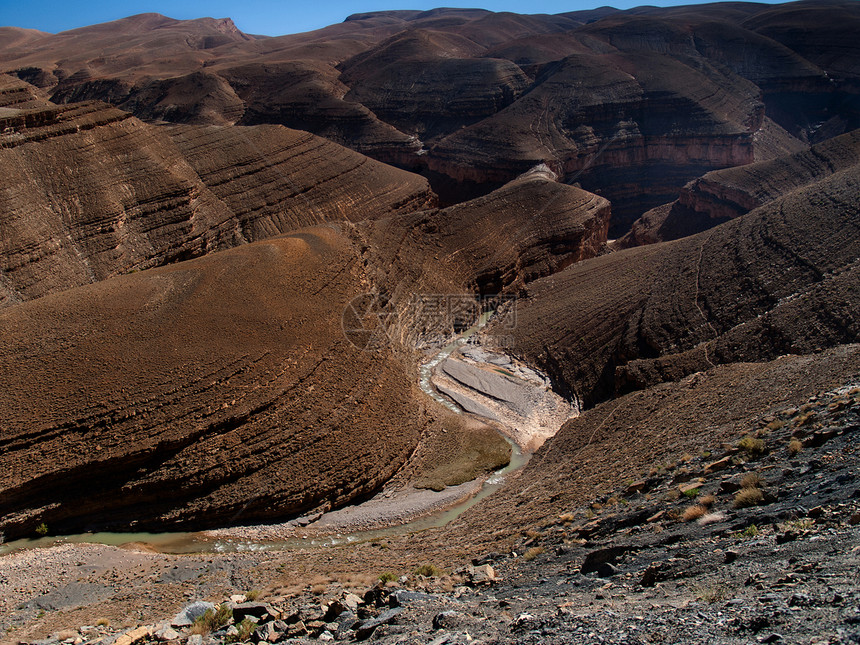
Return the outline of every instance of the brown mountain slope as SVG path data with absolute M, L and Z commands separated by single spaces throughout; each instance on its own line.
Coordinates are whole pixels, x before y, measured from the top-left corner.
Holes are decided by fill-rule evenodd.
M 452 331 L 434 326 L 433 321 L 421 318 L 421 309 L 413 300 L 414 294 L 463 294 L 492 295 L 500 293 L 516 293 L 532 281 L 560 270 L 577 261 L 597 255 L 605 243 L 610 215 L 609 203 L 604 199 L 577 188 L 558 183 L 546 167 L 538 167 L 486 196 L 443 209 L 427 211 L 363 223 L 357 229 L 375 283 L 398 311 L 404 339 L 413 344 L 423 332 L 433 335 Z M 474 317 L 466 319 L 470 325 Z
M 516 352 L 551 372 L 558 388 L 589 406 L 631 387 L 640 388 L 667 378 L 673 380 L 720 362 L 769 359 L 785 353 L 806 353 L 859 338 L 860 297 L 855 286 L 860 268 L 860 219 L 856 197 L 860 188 L 860 173 L 855 166 L 703 233 L 676 241 L 635 248 L 582 262 L 558 274 L 535 282 L 517 305 Z
M 646 478 L 650 468 L 680 460 L 685 453 L 695 455 L 714 450 L 723 442 L 735 444 L 741 437 L 767 424 L 768 413 L 805 403 L 808 397 L 841 385 L 860 374 L 860 345 L 845 345 L 811 356 L 788 356 L 764 363 L 739 363 L 713 368 L 675 383 L 667 383 L 604 403 L 567 422 L 532 458 L 523 473 L 510 484 L 434 536 L 428 536 L 428 544 L 438 546 L 459 541 L 497 551 L 500 541 L 522 536 L 523 530 L 532 529 L 578 506 L 584 506 L 602 495 L 614 494 L 627 483 Z
M 708 171 L 794 152 L 798 140 L 819 141 L 859 127 L 856 24 L 860 16 L 856 3 L 829 0 L 773 6 L 751 3 L 586 12 L 547 16 L 450 9 L 362 14 L 316 32 L 255 40 L 215 20 L 177 21 L 149 14 L 65 34 L 28 37 L 0 54 L 0 67 L 51 90 L 56 101 L 106 100 L 143 118 L 188 123 L 278 123 L 320 134 L 378 159 L 425 172 L 450 202 L 486 193 L 537 164 L 546 163 L 569 183 L 576 181 L 613 201 L 612 237 L 620 236 L 647 209 L 675 199 L 682 185 Z M 812 41 L 797 34 L 815 32 Z
M 41 100 L 23 82 L 5 81 L 3 122 L 5 130 L 0 137 L 0 165 L 5 179 L 0 195 L 0 306 L 94 281 L 131 270 L 160 265 L 324 221 L 381 217 L 434 204 L 426 180 L 372 160 L 315 136 L 277 126 L 259 128 L 163 128 L 144 124 L 129 114 L 97 102 L 57 106 Z
M 30 299 L 80 284 L 96 281 L 129 269 L 166 263 L 240 241 L 229 211 L 204 185 L 170 140 L 127 113 L 104 104 L 94 102 L 44 108 L 32 115 L 30 122 L 16 124 L 1 135 L 0 166 L 4 179 L 0 200 L 2 286 L 0 305 Z
M 404 471 L 416 476 L 444 468 L 448 455 L 488 441 L 444 420 L 446 432 L 434 434 L 438 419 L 423 411 L 424 396 L 413 385 L 415 353 L 403 346 L 425 331 L 437 336 L 447 330 L 407 309 L 414 294 L 512 290 L 583 257 L 594 255 L 606 240 L 609 204 L 595 195 L 556 182 L 548 169 L 537 169 L 489 195 L 451 208 L 345 224 L 350 240 L 331 224 L 161 267 L 98 282 L 9 307 L 0 312 L 0 409 L 4 410 L 0 466 L 10 473 L 0 496 L 0 529 L 11 536 L 25 534 L 43 521 L 59 532 L 95 527 L 120 529 L 174 526 L 200 527 L 278 518 L 282 520 L 322 506 L 336 506 L 377 489 L 403 465 L 423 437 L 417 460 Z M 351 298 L 375 287 L 399 306 L 400 322 L 417 333 L 392 336 L 393 345 L 376 352 L 359 351 L 347 340 L 341 327 L 342 312 Z M 228 204 L 241 199 L 243 175 L 204 148 L 222 129 L 236 137 L 241 128 L 178 126 L 170 130 L 215 193 Z M 283 177 L 255 157 L 251 138 L 231 144 L 238 169 L 266 177 L 277 193 Z M 247 203 L 247 229 L 266 234 L 275 217 L 255 202 Z M 294 145 L 320 140 L 303 132 Z M 303 192 L 312 203 L 318 196 L 314 186 Z M 361 200 L 370 209 L 375 199 L 369 194 Z M 336 190 L 325 203 L 338 204 Z M 264 159 L 278 157 L 272 148 Z
M 753 164 L 710 172 L 686 185 L 675 202 L 654 209 L 635 222 L 630 232 L 618 241 L 618 246 L 624 248 L 635 245 L 676 239 L 702 231 L 724 221 L 737 217 L 777 198 L 860 163 L 860 130 L 856 130 L 818 144 L 800 152 Z
M 167 133 L 209 189 L 232 210 L 244 238 L 253 241 L 314 223 L 339 220 L 361 221 L 415 211 L 435 204 L 435 198 L 426 181 L 418 176 L 381 163 L 309 133 L 272 125 L 250 127 L 217 127 L 175 126 L 166 128 Z
M 165 267 L 107 280 L 11 307 L 0 312 L 0 401 L 4 419 L 0 440 L 0 467 L 4 473 L 0 493 L 0 529 L 9 537 L 30 533 L 40 521 L 61 533 L 99 526 L 119 530 L 168 526 L 209 527 L 299 514 L 323 504 L 336 505 L 377 489 L 410 455 L 426 422 L 401 366 L 390 352 L 360 352 L 349 344 L 341 331 L 341 312 L 350 298 L 364 290 L 362 270 L 351 245 L 332 228 L 320 227 Z

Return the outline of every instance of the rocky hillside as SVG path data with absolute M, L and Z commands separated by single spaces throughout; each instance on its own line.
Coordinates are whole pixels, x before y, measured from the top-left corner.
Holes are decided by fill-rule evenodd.
M 836 644 L 856 641 L 860 602 L 855 579 L 860 522 L 856 473 L 860 365 L 856 345 L 847 351 L 814 359 L 784 359 L 769 365 L 719 368 L 677 387 L 659 387 L 653 394 L 663 405 L 632 394 L 615 410 L 592 410 L 566 428 L 563 444 L 544 450 L 510 490 L 529 496 L 528 504 L 503 494 L 464 523 L 422 540 L 421 567 L 409 558 L 416 546 L 414 535 L 337 550 L 338 564 L 328 564 L 328 575 L 299 570 L 298 560 L 329 559 L 333 551 L 267 554 L 264 563 L 251 554 L 176 557 L 102 547 L 59 546 L 42 557 L 63 573 L 48 577 L 40 567 L 32 567 L 33 550 L 0 559 L 0 576 L 15 576 L 15 588 L 0 601 L 15 641 L 34 642 L 25 621 L 31 615 L 44 625 L 42 645 L 77 639 L 84 643 L 309 643 L 339 641 L 397 643 L 564 643 L 575 637 L 587 642 L 623 643 L 670 639 L 693 643 L 800 642 L 823 637 Z M 674 425 L 705 408 L 704 424 L 724 423 L 713 435 L 656 433 L 647 438 L 659 452 L 645 458 L 652 445 L 639 446 L 648 472 L 613 475 L 628 463 L 612 463 L 625 442 L 617 437 L 636 415 L 657 414 Z M 598 478 L 591 481 L 582 466 L 596 458 Z M 464 529 L 481 521 L 481 545 L 469 542 L 479 534 Z M 351 571 L 339 569 L 352 554 Z M 585 433 L 598 440 L 582 444 Z M 515 527 L 505 520 L 522 517 Z
M 702 231 L 739 216 L 789 193 L 820 181 L 834 174 L 857 166 L 860 161 L 860 130 L 855 130 L 798 152 L 766 161 L 710 172 L 686 185 L 681 191 L 677 200 L 649 211 L 633 224 L 630 232 L 616 243 L 620 248 L 676 239 Z
M 269 38 L 247 37 L 226 20 L 175 21 L 152 13 L 54 35 L 7 29 L 0 37 L 9 44 L 0 54 L 0 69 L 42 87 L 57 103 L 101 99 L 144 118 L 202 124 L 280 124 L 313 132 L 385 161 L 424 172 L 449 201 L 487 192 L 539 163 L 614 202 L 613 238 L 625 233 L 631 222 L 651 207 L 674 200 L 681 186 L 710 170 L 738 165 L 797 151 L 802 141 L 817 142 L 860 126 L 857 98 L 856 33 L 860 19 L 855 3 L 834 0 L 825 3 L 801 2 L 785 8 L 745 4 L 532 16 L 453 9 L 358 14 L 337 25 L 304 34 Z M 796 34 L 815 32 L 815 47 Z M 140 51 L 159 51 L 158 57 L 141 56 Z
M 635 248 L 582 262 L 530 285 L 527 297 L 517 302 L 516 353 L 551 373 L 558 389 L 590 406 L 620 393 L 666 380 L 671 381 L 720 363 L 771 359 L 786 353 L 808 353 L 858 339 L 857 264 L 860 250 L 856 196 L 860 183 L 856 165 L 705 232 L 668 243 Z
M 400 364 L 388 353 L 361 352 L 348 343 L 341 329 L 341 312 L 352 297 L 364 291 L 362 270 L 347 239 L 330 228 L 315 228 L 178 264 L 103 281 L 10 307 L 0 312 L 3 343 L 0 352 L 0 407 L 3 411 L 1 529 L 8 538 L 31 534 L 42 521 L 59 533 L 79 532 L 89 527 L 123 531 L 170 526 L 207 527 L 295 515 L 320 507 L 338 506 L 377 489 L 408 459 L 428 423 Z
M 0 124 L 0 167 L 6 180 L 0 196 L 0 225 L 5 230 L 0 246 L 0 307 L 135 270 L 167 264 L 321 222 L 346 219 L 358 220 L 411 211 L 435 204 L 435 197 L 424 179 L 369 159 L 319 137 L 278 126 L 238 128 L 166 128 L 145 124 L 128 113 L 99 102 L 54 105 L 40 98 L 35 88 L 8 76 L 0 76 Z

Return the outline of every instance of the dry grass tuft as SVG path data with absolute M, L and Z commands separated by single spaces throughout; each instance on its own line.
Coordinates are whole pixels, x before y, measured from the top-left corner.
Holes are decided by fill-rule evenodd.
M 765 446 L 764 441 L 751 435 L 747 435 L 740 440 L 737 445 L 744 452 L 751 456 L 759 456 L 765 452 Z
M 698 521 L 698 525 L 705 526 L 721 522 L 726 519 L 725 513 L 719 511 L 717 512 L 708 513 L 702 516 Z
M 532 547 L 527 550 L 523 556 L 526 561 L 532 561 L 537 557 L 545 552 L 544 547 Z
M 719 582 L 708 585 L 701 584 L 695 585 L 694 590 L 699 600 L 711 604 L 726 600 L 732 596 L 732 590 L 723 583 Z
M 792 438 L 789 443 L 788 447 L 788 451 L 790 455 L 794 456 L 801 452 L 803 448 L 803 444 L 800 440 L 796 438 Z
M 752 472 L 744 475 L 741 481 L 741 487 L 745 489 L 750 488 L 759 488 L 765 483 L 762 477 L 758 473 Z
M 334 579 L 344 587 L 350 589 L 354 589 L 358 588 L 363 590 L 372 585 L 378 580 L 378 577 L 371 574 L 346 572 L 348 573 L 340 573 L 335 575 Z
M 673 488 L 668 491 L 665 496 L 665 500 L 671 502 L 676 501 L 680 498 L 681 494 L 679 489 Z
M 707 507 L 705 508 L 710 508 L 716 502 L 716 498 L 713 494 L 709 494 L 703 496 L 698 499 L 700 505 Z
M 735 508 L 745 508 L 759 505 L 764 502 L 764 494 L 757 488 L 745 488 L 736 494 L 733 504 Z
M 232 618 L 232 608 L 226 604 L 222 604 L 214 610 L 208 608 L 205 613 L 196 619 L 190 628 L 190 634 L 207 635 L 227 624 Z
M 690 522 L 699 519 L 707 513 L 707 508 L 702 505 L 694 505 L 686 508 L 682 516 L 683 521 Z
M 414 571 L 414 575 L 418 575 L 426 577 L 439 577 L 442 575 L 442 571 L 435 566 L 431 564 L 425 564 L 420 566 Z

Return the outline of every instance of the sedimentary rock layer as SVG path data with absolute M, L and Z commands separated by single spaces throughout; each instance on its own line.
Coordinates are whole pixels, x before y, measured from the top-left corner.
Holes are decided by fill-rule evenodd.
M 419 176 L 388 166 L 314 135 L 278 126 L 267 125 L 254 127 L 204 127 L 180 126 L 167 128 L 167 132 L 207 187 L 231 210 L 245 240 L 255 240 L 314 223 L 342 220 L 361 221 L 415 211 L 435 204 L 435 198 L 426 181 Z
M 630 232 L 618 244 L 623 247 L 676 239 L 702 231 L 722 222 L 742 215 L 757 207 L 844 170 L 860 164 L 860 129 L 828 140 L 796 153 L 753 164 L 710 172 L 686 185 L 675 202 L 650 211 L 634 224 Z
M 348 300 L 363 289 L 361 266 L 351 245 L 331 228 L 323 226 L 164 267 L 102 281 L 5 309 L 0 314 L 0 408 L 4 413 L 0 444 L 0 528 L 9 538 L 30 534 L 41 521 L 60 533 L 99 528 L 118 530 L 215 526 L 291 516 L 319 507 L 337 506 L 379 488 L 412 453 L 425 422 L 397 360 L 388 352 L 361 352 L 350 345 L 341 330 L 341 314 Z
M 239 124 L 277 123 L 317 133 L 386 162 L 425 172 L 452 201 L 486 193 L 539 163 L 613 201 L 612 237 L 621 236 L 645 210 L 673 200 L 685 183 L 709 171 L 794 152 L 799 142 L 818 142 L 860 126 L 857 33 L 860 17 L 856 3 L 833 0 L 777 6 L 746 4 L 576 12 L 549 17 L 452 9 L 361 14 L 316 32 L 271 38 L 248 37 L 228 21 L 176 21 L 151 13 L 55 35 L 0 29 L 0 39 L 9 45 L 0 55 L 0 68 L 40 86 L 60 102 L 102 99 L 144 118 L 186 123 Z
M 601 197 L 557 182 L 553 173 L 545 167 L 538 167 L 486 196 L 446 208 L 368 222 L 358 229 L 375 282 L 399 313 L 405 336 L 413 343 L 423 332 L 438 333 L 444 331 L 421 317 L 421 308 L 412 301 L 414 294 L 464 294 L 487 295 L 503 293 L 514 294 L 532 281 L 560 270 L 578 261 L 597 255 L 605 243 L 610 215 L 609 203 Z M 472 325 L 474 315 L 467 322 Z
M 39 98 L 30 85 L 6 81 L 0 113 L 0 168 L 6 181 L 0 195 L 0 307 L 129 271 L 166 264 L 317 223 L 345 219 L 357 220 L 413 211 L 436 203 L 425 179 L 382 164 L 316 136 L 278 126 L 232 128 L 179 126 L 167 128 L 145 124 L 128 113 L 96 101 L 56 106 Z
M 680 377 L 718 363 L 771 359 L 786 353 L 807 353 L 854 340 L 859 336 L 860 302 L 855 286 L 860 268 L 860 211 L 855 197 L 860 189 L 860 172 L 854 166 L 703 233 L 680 240 L 631 249 L 586 261 L 532 284 L 517 306 L 516 352 L 549 371 L 558 388 L 590 405 L 626 390 Z

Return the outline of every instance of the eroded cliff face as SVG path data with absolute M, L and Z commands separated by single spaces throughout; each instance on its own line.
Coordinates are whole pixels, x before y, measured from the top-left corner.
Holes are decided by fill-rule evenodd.
M 784 196 L 710 230 L 675 241 L 628 249 L 583 262 L 530 285 L 527 298 L 519 300 L 515 351 L 553 374 L 557 388 L 590 405 L 661 381 L 671 381 L 722 363 L 772 359 L 787 353 L 804 354 L 855 341 L 859 334 L 860 302 L 855 286 L 860 254 L 860 220 L 856 196 L 860 181 L 860 166 L 854 165 Z
M 617 244 L 621 248 L 675 239 L 694 234 L 735 218 L 787 194 L 815 183 L 860 164 L 860 130 L 856 130 L 818 144 L 800 152 L 753 164 L 711 172 L 687 184 L 681 191 L 677 200 L 647 212 Z
M 3 288 L 0 305 L 35 298 L 76 285 L 97 281 L 129 270 L 166 263 L 237 243 L 241 240 L 228 210 L 205 186 L 171 141 L 127 113 L 101 103 L 85 103 L 42 109 L 13 124 L 0 136 L 0 170 L 5 178 L 0 200 L 0 215 L 4 232 L 1 255 Z
M 361 224 L 357 231 L 374 283 L 396 316 L 393 334 L 406 346 L 420 345 L 427 339 L 439 340 L 454 331 L 451 317 L 428 315 L 418 297 L 451 294 L 455 296 L 472 294 L 475 298 L 500 294 L 516 295 L 538 278 L 553 274 L 574 263 L 597 255 L 605 246 L 611 213 L 608 201 L 591 193 L 556 182 L 555 174 L 543 165 L 534 169 L 486 196 L 443 209 L 427 211 Z M 461 322 L 474 323 L 475 313 Z
M 719 6 L 580 12 L 547 17 L 473 11 L 371 13 L 307 34 L 257 39 L 209 21 L 176 21 L 150 14 L 58 35 L 1 32 L 10 45 L 0 56 L 0 67 L 40 85 L 58 101 L 105 100 L 142 118 L 201 124 L 280 124 L 316 133 L 382 161 L 424 173 L 449 204 L 485 194 L 543 162 L 569 183 L 575 182 L 613 202 L 612 237 L 621 236 L 646 210 L 675 199 L 685 184 L 706 172 L 795 152 L 797 143 L 816 143 L 860 127 L 860 77 L 856 36 L 860 12 L 854 4 L 835 1 L 793 7 Z
M 382 164 L 316 136 L 276 126 L 256 128 L 181 127 L 167 128 L 148 125 L 127 113 L 97 101 L 57 106 L 40 98 L 22 82 L 9 79 L 2 95 L 6 107 L 0 108 L 0 168 L 6 180 L 0 196 L 0 220 L 4 233 L 0 246 L 0 307 L 130 271 L 162 265 L 322 222 L 345 219 L 358 220 L 411 211 L 435 204 L 435 197 L 424 179 Z
M 106 280 L 5 309 L 0 314 L 0 406 L 4 417 L 0 455 L 0 528 L 8 538 L 30 534 L 41 521 L 61 534 L 94 528 L 120 530 L 211 527 L 295 516 L 312 509 L 333 507 L 376 490 L 409 458 L 427 421 L 398 360 L 391 352 L 361 352 L 348 343 L 341 329 L 341 313 L 351 297 L 366 290 L 364 272 L 350 241 L 330 227 L 309 229 L 181 263 Z
M 533 89 L 519 101 L 496 115 L 442 140 L 428 155 L 429 168 L 462 181 L 485 182 L 502 181 L 536 163 L 545 162 L 565 179 L 607 197 L 613 204 L 613 232 L 622 230 L 643 205 L 663 203 L 666 195 L 674 195 L 696 169 L 733 166 L 754 160 L 754 133 L 760 126 L 765 112 L 757 90 L 750 82 L 728 76 L 704 62 L 696 67 L 665 55 L 646 52 L 608 54 L 592 52 L 574 54 L 555 64 L 548 65 Z

